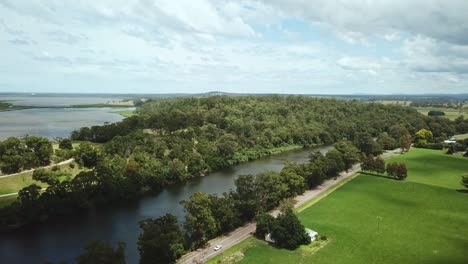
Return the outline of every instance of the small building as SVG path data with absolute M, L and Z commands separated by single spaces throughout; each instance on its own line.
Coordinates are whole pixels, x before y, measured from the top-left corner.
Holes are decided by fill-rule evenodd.
M 456 140 L 448 139 L 450 140 L 445 140 L 444 143 L 447 144 L 455 144 L 456 142 Z
M 305 228 L 305 230 L 311 239 L 311 241 L 315 241 L 317 239 L 318 233 L 315 231 L 308 228 Z
M 273 244 L 277 242 L 271 237 L 271 233 L 269 233 L 265 235 L 265 241 L 270 243 L 274 243 Z

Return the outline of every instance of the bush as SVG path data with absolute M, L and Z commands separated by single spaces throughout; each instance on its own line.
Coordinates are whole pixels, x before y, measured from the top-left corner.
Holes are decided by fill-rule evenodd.
M 387 174 L 399 180 L 404 180 L 407 176 L 407 169 L 406 164 L 402 163 L 395 162 L 393 163 L 389 163 L 386 168 Z
M 462 185 L 466 188 L 468 188 L 468 174 L 463 176 L 462 175 L 461 184 Z
M 428 116 L 445 116 L 445 112 L 441 111 L 438 111 L 432 110 L 428 112 Z
M 425 148 L 428 149 L 442 150 L 444 146 L 443 145 L 442 143 L 429 143 L 425 145 Z

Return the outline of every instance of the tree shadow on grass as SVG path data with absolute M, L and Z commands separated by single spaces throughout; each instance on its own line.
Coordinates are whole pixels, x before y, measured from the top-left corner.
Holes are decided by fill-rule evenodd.
M 468 189 L 457 189 L 456 191 L 461 193 L 465 193 L 468 194 Z
M 392 177 L 380 174 L 373 173 L 369 172 L 360 171 L 359 173 L 365 175 L 373 176 L 383 178 L 394 180 L 398 180 Z

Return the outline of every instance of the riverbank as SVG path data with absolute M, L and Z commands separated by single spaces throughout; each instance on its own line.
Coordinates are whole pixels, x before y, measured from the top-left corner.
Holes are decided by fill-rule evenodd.
M 256 223 L 252 222 L 242 227 L 237 229 L 226 236 L 216 238 L 208 242 L 209 245 L 221 244 L 224 247 L 218 251 L 214 251 L 211 246 L 204 249 L 188 253 L 181 258 L 178 263 L 182 264 L 201 263 L 205 262 L 211 258 L 223 253 L 231 247 L 247 238 L 255 231 Z M 296 202 L 294 206 L 297 210 L 307 208 L 341 186 L 348 181 L 356 177 L 358 171 L 360 171 L 360 164 L 356 164 L 349 172 L 342 172 L 336 179 L 331 179 L 325 182 L 317 188 L 303 192 L 305 193 L 294 198 Z M 401 150 L 397 149 L 383 154 L 383 158 L 387 158 L 399 154 Z M 278 214 L 278 210 L 272 212 L 273 215 Z
M 468 169 L 466 160 L 438 150 L 418 149 L 414 148 L 408 153 L 390 158 L 388 162 L 405 162 L 408 167 L 408 178 L 402 181 L 371 175 L 361 174 L 353 180 L 314 205 L 297 214 L 304 225 L 328 237 L 327 246 L 312 254 L 306 254 L 303 247 L 293 251 L 281 250 L 254 238 L 246 240 L 207 262 L 211 264 L 217 263 L 230 264 L 233 256 L 238 256 L 235 263 L 243 264 L 256 263 L 284 263 L 287 256 L 287 263 L 312 263 L 316 264 L 329 263 L 427 263 L 428 258 L 434 263 L 466 263 L 468 259 L 464 247 L 468 241 L 465 235 L 468 230 L 466 224 L 468 217 L 467 193 L 458 190 L 463 187 L 459 184 L 461 174 Z M 412 252 L 412 254 L 399 254 L 402 252 Z
M 235 188 L 234 182 L 238 175 L 247 174 L 256 174 L 267 170 L 280 171 L 286 161 L 302 163 L 308 161 L 308 153 L 313 150 L 325 152 L 331 147 L 327 146 L 308 149 L 298 149 L 273 155 L 237 165 L 218 171 L 210 173 L 208 176 L 195 178 L 184 183 L 165 187 L 160 193 L 143 197 L 137 201 L 125 201 L 111 206 L 95 208 L 77 215 L 60 217 L 49 222 L 2 234 L 2 240 L 0 240 L 0 259 L 8 263 L 30 263 L 51 261 L 56 262 L 65 261 L 72 262 L 91 238 L 107 241 L 114 243 L 121 241 L 125 242 L 127 246 L 125 251 L 127 263 L 137 263 L 139 259 L 139 253 L 137 247 L 138 236 L 141 231 L 137 222 L 150 218 L 156 218 L 167 213 L 175 215 L 180 219 L 184 218 L 185 214 L 179 201 L 186 200 L 195 192 L 200 192 L 221 194 Z M 54 241 L 63 241 L 64 237 L 68 238 L 66 243 L 57 243 Z M 41 247 L 41 252 L 34 250 Z M 22 254 L 16 254 L 19 250 Z

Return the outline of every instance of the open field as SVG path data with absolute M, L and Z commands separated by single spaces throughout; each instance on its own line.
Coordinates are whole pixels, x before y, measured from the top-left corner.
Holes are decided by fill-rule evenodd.
M 136 115 L 136 112 L 135 111 L 127 110 L 123 110 L 121 111 L 117 111 L 113 112 L 116 113 L 124 117 L 130 117 Z
M 404 155 L 396 156 L 389 159 L 389 161 L 401 161 L 407 163 L 409 174 L 407 181 L 415 182 L 443 187 L 451 189 L 461 189 L 460 181 L 461 175 L 468 173 L 468 158 L 456 155 L 447 155 L 445 150 L 433 150 L 413 148 L 410 152 Z
M 329 243 L 314 254 L 306 254 L 304 247 L 291 251 L 277 249 L 261 241 L 251 238 L 244 241 L 207 263 L 228 263 L 237 258 L 236 263 L 468 263 L 468 257 L 465 252 L 468 245 L 468 205 L 466 201 L 468 194 L 454 190 L 462 188 L 459 183 L 462 170 L 468 173 L 468 164 L 467 159 L 446 155 L 439 151 L 420 149 L 414 149 L 409 153 L 391 158 L 390 161 L 405 160 L 409 168 L 409 177 L 403 182 L 381 177 L 364 175 L 359 176 L 315 204 L 299 213 L 299 218 L 305 226 L 328 236 Z
M 5 178 L 0 178 L 0 195 L 4 194 L 15 193 L 23 188 L 32 184 L 35 184 L 42 187 L 47 187 L 47 184 L 36 181 L 32 179 L 32 172 L 26 172 L 19 175 Z M 77 164 L 73 163 L 75 165 L 73 169 L 68 164 L 64 165 L 60 165 L 61 171 L 65 173 L 70 174 L 73 176 L 77 175 L 81 170 Z M 0 207 L 10 204 L 17 196 L 11 196 L 9 197 L 4 197 L 0 198 Z M 68 177 L 64 176 L 65 177 L 59 177 L 59 180 L 64 180 Z
M 457 117 L 463 115 L 468 118 L 468 108 L 465 107 L 462 111 L 461 114 L 458 109 L 448 108 L 428 107 L 414 107 L 417 111 L 427 116 L 428 112 L 432 110 L 439 111 L 441 111 L 445 113 L 445 116 L 442 116 L 454 121 Z
M 69 107 L 71 108 L 92 108 L 111 107 L 117 107 L 121 108 L 126 107 L 134 107 L 135 105 L 133 100 L 128 100 L 124 101 L 114 101 L 105 103 L 91 104 L 85 104 L 73 105 Z
M 463 140 L 468 139 L 468 134 L 461 134 L 457 135 L 455 135 L 453 136 L 457 139 L 455 140 Z
M 102 147 L 103 143 L 99 143 L 87 141 L 72 141 L 72 142 L 73 149 L 75 149 L 82 143 L 86 142 L 92 145 L 93 147 L 98 148 Z M 53 142 L 52 145 L 54 150 L 60 149 L 59 148 L 59 143 L 57 142 Z

